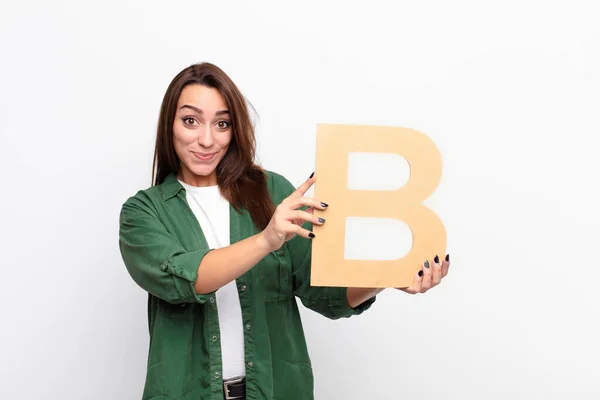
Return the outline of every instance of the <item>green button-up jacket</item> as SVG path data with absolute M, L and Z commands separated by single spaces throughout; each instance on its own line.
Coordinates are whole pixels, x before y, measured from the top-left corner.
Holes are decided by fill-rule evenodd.
M 194 289 L 199 264 L 209 248 L 197 219 L 187 204 L 185 190 L 173 174 L 161 184 L 138 192 L 123 204 L 120 216 L 119 244 L 124 263 L 133 280 L 149 294 L 148 313 L 150 342 L 143 399 L 223 400 L 219 322 L 215 293 L 197 294 Z M 345 288 L 310 286 L 311 240 L 296 236 L 278 250 L 269 254 L 236 281 L 242 309 L 248 399 L 313 400 L 313 375 L 296 298 L 300 299 L 304 306 L 332 319 L 360 314 L 372 305 L 374 298 L 353 309 L 348 305 Z M 230 239 L 232 244 L 258 233 L 247 211 L 237 212 L 230 205 Z M 268 189 L 276 206 L 296 189 L 285 177 L 267 170 Z

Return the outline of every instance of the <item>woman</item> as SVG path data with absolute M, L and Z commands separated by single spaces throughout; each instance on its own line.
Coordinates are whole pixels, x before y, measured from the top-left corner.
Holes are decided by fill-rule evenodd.
M 295 296 L 307 307 L 333 320 L 360 314 L 371 306 L 379 289 L 320 287 L 310 287 L 311 225 L 327 223 L 313 215 L 312 209 L 327 210 L 326 202 L 303 196 L 317 179 L 312 175 L 296 189 L 285 177 L 254 165 L 255 139 L 248 108 L 238 88 L 222 70 L 211 64 L 191 65 L 178 74 L 168 87 L 160 112 L 153 169 L 154 185 L 125 201 L 120 214 L 120 249 L 125 264 L 133 280 L 149 294 L 148 307 L 150 345 L 143 399 L 313 399 L 313 375 Z M 438 283 L 448 270 L 449 260 L 441 261 L 436 257 L 432 267 L 419 272 L 412 287 L 404 290 L 410 293 L 424 292 Z

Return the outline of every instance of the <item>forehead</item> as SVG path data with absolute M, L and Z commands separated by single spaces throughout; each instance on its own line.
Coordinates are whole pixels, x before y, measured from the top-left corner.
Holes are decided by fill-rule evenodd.
M 198 84 L 191 84 L 182 89 L 178 102 L 178 108 L 186 104 L 191 105 L 206 111 L 216 109 L 222 110 L 228 108 L 224 98 L 217 89 Z

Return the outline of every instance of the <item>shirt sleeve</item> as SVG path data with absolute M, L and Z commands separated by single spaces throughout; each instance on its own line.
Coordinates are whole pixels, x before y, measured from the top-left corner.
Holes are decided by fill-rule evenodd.
M 151 208 L 132 197 L 122 207 L 120 217 L 119 240 L 119 246 L 122 258 L 129 273 L 135 282 L 143 289 L 149 293 L 167 302 L 174 304 L 189 303 L 193 302 L 204 303 L 214 293 L 202 294 L 197 294 L 194 287 L 197 277 L 197 271 L 201 261 L 211 249 L 199 249 L 191 252 L 184 249 L 179 242 L 166 228 L 154 213 Z
M 285 244 L 288 248 L 291 254 L 292 259 L 293 281 L 293 287 L 295 295 L 300 299 L 304 306 L 330 319 L 338 319 L 360 314 L 370 308 L 377 298 L 373 297 L 354 308 L 350 307 L 347 298 L 347 287 L 326 287 L 310 286 L 311 266 L 312 240 L 300 236 L 296 236 Z M 286 178 L 279 176 L 279 191 L 283 194 L 279 201 L 281 201 L 291 194 L 295 189 L 293 186 Z M 312 223 L 306 223 L 302 226 L 306 229 L 312 230 Z

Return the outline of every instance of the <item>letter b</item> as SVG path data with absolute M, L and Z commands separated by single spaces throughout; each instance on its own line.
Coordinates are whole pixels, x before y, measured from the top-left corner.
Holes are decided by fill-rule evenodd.
M 315 286 L 406 287 L 411 285 L 415 275 L 426 259 L 431 260 L 436 254 L 443 258 L 446 250 L 446 231 L 440 219 L 433 211 L 421 203 L 434 192 L 439 183 L 442 171 L 441 155 L 433 142 L 424 134 L 408 128 L 348 125 L 319 125 L 317 132 L 316 172 L 315 197 L 330 204 L 329 208 L 323 212 L 316 210 L 315 214 L 326 218 L 327 222 L 322 226 L 314 226 L 316 237 L 313 242 L 311 284 Z M 344 258 L 345 222 L 348 217 L 396 218 L 407 224 L 412 232 L 412 246 L 408 254 L 398 260 L 348 260 Z M 354 152 L 394 153 L 404 157 L 410 165 L 410 175 L 406 185 L 394 191 L 368 191 L 348 189 L 348 154 Z

